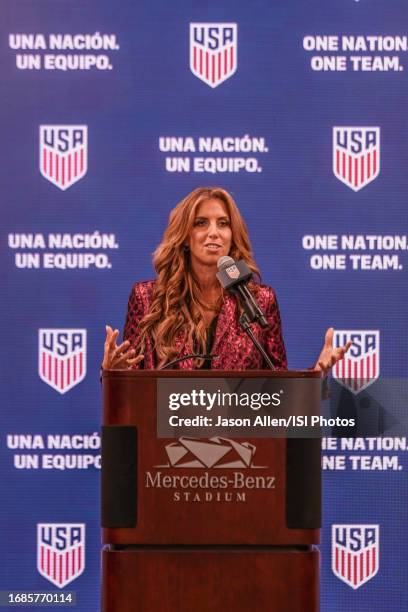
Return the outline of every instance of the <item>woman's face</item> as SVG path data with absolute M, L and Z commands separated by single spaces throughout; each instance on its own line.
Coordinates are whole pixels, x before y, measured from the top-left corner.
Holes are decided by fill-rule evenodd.
M 219 258 L 229 254 L 231 248 L 232 238 L 232 234 L 229 216 L 225 205 L 222 200 L 215 198 L 211 198 L 201 203 L 197 210 L 189 240 L 189 245 L 192 264 L 197 263 L 204 265 L 216 265 Z

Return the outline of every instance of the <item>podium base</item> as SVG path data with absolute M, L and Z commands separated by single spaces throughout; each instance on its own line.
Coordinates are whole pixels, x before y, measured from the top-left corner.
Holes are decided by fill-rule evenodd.
M 120 550 L 104 549 L 102 555 L 103 574 L 102 612 L 277 612 L 319 612 L 319 551 L 312 547 L 192 547 L 136 547 Z

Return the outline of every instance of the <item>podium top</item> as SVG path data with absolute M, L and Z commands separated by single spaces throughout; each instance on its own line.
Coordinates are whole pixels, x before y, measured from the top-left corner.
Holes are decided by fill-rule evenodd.
M 102 370 L 102 378 L 200 378 L 294 378 L 308 378 L 317 379 L 322 377 L 322 372 L 313 370 L 289 370 L 281 371 L 259 370 L 184 370 L 180 369 L 172 370 L 116 370 Z

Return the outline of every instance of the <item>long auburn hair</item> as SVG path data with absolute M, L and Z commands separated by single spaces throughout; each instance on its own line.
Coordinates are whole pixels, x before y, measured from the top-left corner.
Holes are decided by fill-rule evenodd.
M 189 251 L 185 246 L 193 226 L 198 208 L 205 201 L 214 198 L 221 200 L 224 204 L 229 217 L 232 234 L 232 241 L 229 255 L 236 260 L 243 259 L 259 280 L 260 274 L 254 259 L 246 225 L 232 196 L 225 190 L 219 187 L 211 188 L 200 187 L 188 194 L 170 213 L 168 225 L 164 232 L 162 240 L 153 254 L 153 262 L 157 275 L 149 312 L 140 322 L 140 350 L 145 351 L 146 339 L 150 337 L 157 355 L 160 367 L 176 358 L 178 354 L 175 344 L 175 337 L 182 330 L 192 352 L 206 353 L 207 331 L 203 312 L 209 308 L 202 300 L 199 284 L 192 271 Z

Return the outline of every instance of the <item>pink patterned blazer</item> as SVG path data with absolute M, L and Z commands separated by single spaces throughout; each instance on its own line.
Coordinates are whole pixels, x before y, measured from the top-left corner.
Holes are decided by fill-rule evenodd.
M 220 356 L 212 361 L 211 370 L 232 370 L 265 369 L 266 365 L 262 357 L 255 347 L 250 339 L 241 328 L 239 324 L 239 307 L 235 297 L 227 294 L 218 317 L 211 354 Z M 265 285 L 258 285 L 256 295 L 257 302 L 265 314 L 270 325 L 270 329 L 262 330 L 258 324 L 251 325 L 254 333 L 278 370 L 283 370 L 287 369 L 286 353 L 281 328 L 281 321 L 277 302 L 273 289 Z M 124 339 L 129 340 L 132 346 L 136 346 L 140 336 L 139 329 L 139 322 L 149 311 L 155 281 L 137 282 L 133 287 L 129 299 L 127 315 L 124 333 Z M 157 360 L 150 341 L 148 340 L 145 352 L 145 358 L 140 367 L 147 369 L 155 369 L 157 365 Z M 176 337 L 176 346 L 180 357 L 193 353 L 192 347 L 185 342 L 182 329 Z M 188 370 L 194 369 L 193 359 L 186 359 L 173 367 Z

